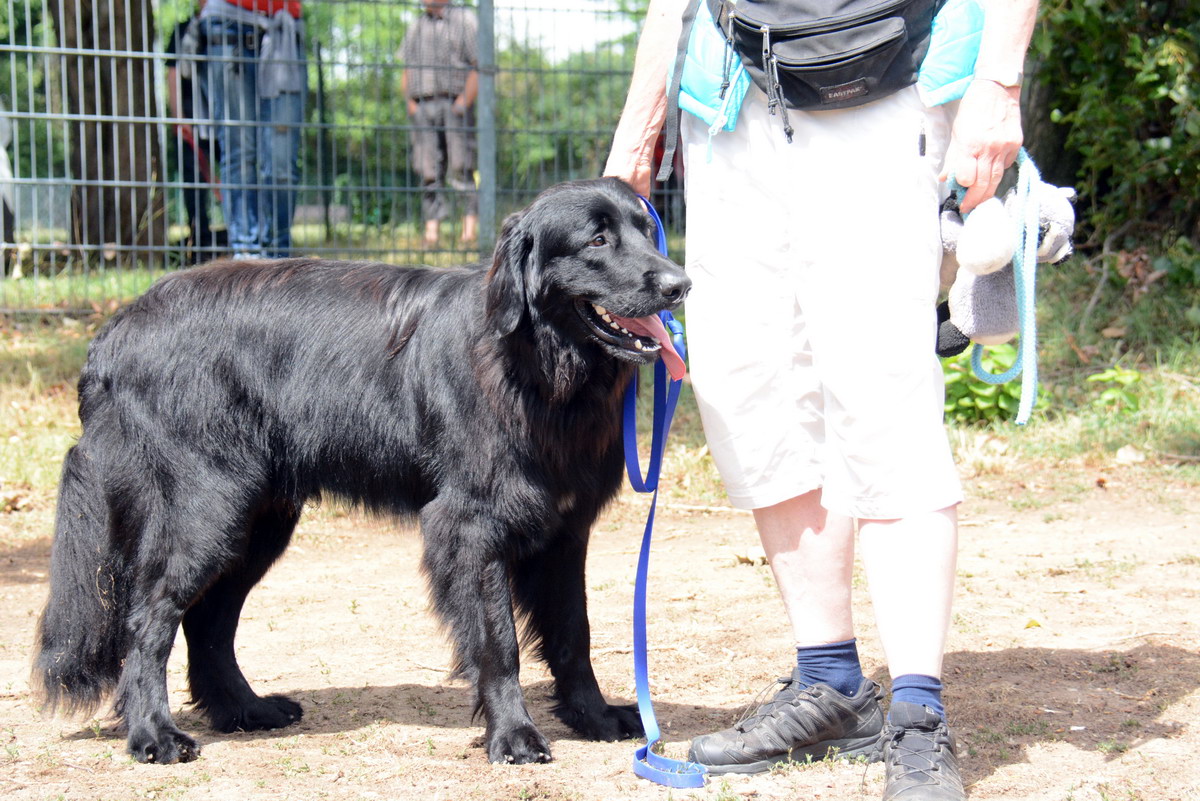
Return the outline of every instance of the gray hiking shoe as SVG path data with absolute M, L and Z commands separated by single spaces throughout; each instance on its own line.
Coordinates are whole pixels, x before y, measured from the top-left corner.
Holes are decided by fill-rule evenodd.
M 881 743 L 882 757 L 886 766 L 886 782 L 883 801 L 965 801 L 965 792 L 956 759 L 956 741 L 946 724 L 938 714 L 922 705 L 895 701 L 891 706 L 889 718 Z
M 792 675 L 778 680 L 783 686 L 773 698 L 731 728 L 693 740 L 689 752 L 689 760 L 705 765 L 712 774 L 764 772 L 780 762 L 820 760 L 828 757 L 849 758 L 864 756 L 870 761 L 878 760 L 878 743 L 883 724 L 879 686 L 868 679 L 863 680 L 854 696 L 848 697 L 823 684 L 802 687 L 797 668 Z

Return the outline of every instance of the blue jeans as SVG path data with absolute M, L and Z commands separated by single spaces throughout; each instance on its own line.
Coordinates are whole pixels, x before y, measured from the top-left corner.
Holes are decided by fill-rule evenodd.
M 260 34 L 258 27 L 214 16 L 204 20 L 208 59 L 207 90 L 213 119 L 231 124 L 216 125 L 221 154 L 222 207 L 234 256 L 282 257 L 290 254 L 292 221 L 300 175 L 299 162 L 300 126 L 304 119 L 305 92 L 285 92 L 272 99 L 258 97 L 257 63 Z

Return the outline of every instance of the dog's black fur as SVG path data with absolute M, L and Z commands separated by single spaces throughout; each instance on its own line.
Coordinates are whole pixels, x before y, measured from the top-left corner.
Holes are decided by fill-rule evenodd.
M 679 305 L 690 284 L 681 269 L 654 250 L 651 219 L 625 184 L 607 179 L 554 186 L 504 224 L 491 266 L 434 269 L 305 260 L 218 263 L 169 276 L 115 316 L 93 341 L 79 384 L 82 437 L 66 456 L 60 487 L 48 604 L 41 619 L 34 676 L 49 704 L 91 710 L 112 690 L 135 759 L 162 763 L 195 759 L 199 745 L 174 725 L 167 702 L 166 662 L 180 621 L 187 639 L 191 696 L 217 731 L 273 729 L 299 720 L 302 708 L 284 696 L 258 697 L 234 660 L 234 636 L 245 597 L 284 550 L 305 502 L 320 495 L 337 495 L 372 510 L 419 518 L 433 604 L 452 634 L 458 671 L 474 683 L 490 761 L 548 761 L 550 748 L 527 712 L 519 682 L 515 607 L 555 680 L 558 717 L 587 738 L 616 739 L 641 733 L 635 708 L 605 703 L 590 664 L 583 567 L 590 526 L 621 483 L 620 400 L 633 370 L 657 357 L 656 344 L 606 327 L 591 303 L 633 319 Z

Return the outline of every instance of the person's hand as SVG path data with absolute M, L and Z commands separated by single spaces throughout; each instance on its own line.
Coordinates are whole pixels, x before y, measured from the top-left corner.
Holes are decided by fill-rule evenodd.
M 614 153 L 609 159 L 603 173 L 607 177 L 615 177 L 624 181 L 636 192 L 644 197 L 650 197 L 651 184 L 654 173 L 650 162 L 644 162 L 640 159 L 630 159 L 623 161 Z
M 995 194 L 1005 170 L 1015 161 L 1023 141 L 1019 101 L 1020 87 L 1008 88 L 992 81 L 980 79 L 972 82 L 963 97 L 955 119 L 944 168 L 939 180 L 953 176 L 967 191 L 961 205 L 962 213 L 968 212 Z
M 453 110 L 456 115 L 464 116 L 469 108 L 469 104 L 463 95 L 458 95 L 453 102 Z
M 407 98 L 407 110 L 410 117 L 416 116 L 417 112 L 418 105 L 415 99 L 411 98 Z

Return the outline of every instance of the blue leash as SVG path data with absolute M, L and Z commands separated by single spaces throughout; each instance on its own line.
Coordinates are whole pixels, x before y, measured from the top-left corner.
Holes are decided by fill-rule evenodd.
M 1017 197 L 1024 217 L 1015 221 L 1017 246 L 1013 260 L 1014 277 L 1018 308 L 1020 340 L 1017 358 L 1008 370 L 1000 374 L 993 374 L 984 369 L 982 362 L 984 346 L 976 343 L 972 349 L 971 363 L 975 376 L 988 384 L 1002 384 L 1022 375 L 1021 393 L 1015 423 L 1023 426 L 1028 420 L 1037 397 L 1038 375 L 1037 367 L 1036 288 L 1036 274 L 1040 216 L 1040 205 L 1034 187 L 1040 183 L 1040 173 L 1026 150 L 1022 148 L 1017 155 L 1018 171 Z M 955 181 L 952 185 L 960 201 L 965 193 L 965 189 Z
M 647 474 L 643 480 L 639 461 L 637 443 L 636 401 L 638 380 L 636 371 L 625 394 L 623 427 L 626 469 L 634 491 L 653 494 L 638 562 L 635 585 L 633 631 L 635 679 L 638 706 L 647 742 L 636 749 L 633 761 L 633 771 L 637 775 L 663 785 L 678 788 L 696 788 L 704 786 L 707 769 L 702 765 L 663 757 L 652 750 L 661 736 L 650 695 L 647 662 L 646 595 L 650 547 L 663 453 L 682 382 L 670 379 L 661 358 L 654 367 L 652 442 Z M 682 326 L 665 310 L 660 316 L 680 357 L 687 359 Z M 661 254 L 668 254 L 665 230 L 657 213 L 648 200 L 641 198 L 657 225 L 657 246 Z

